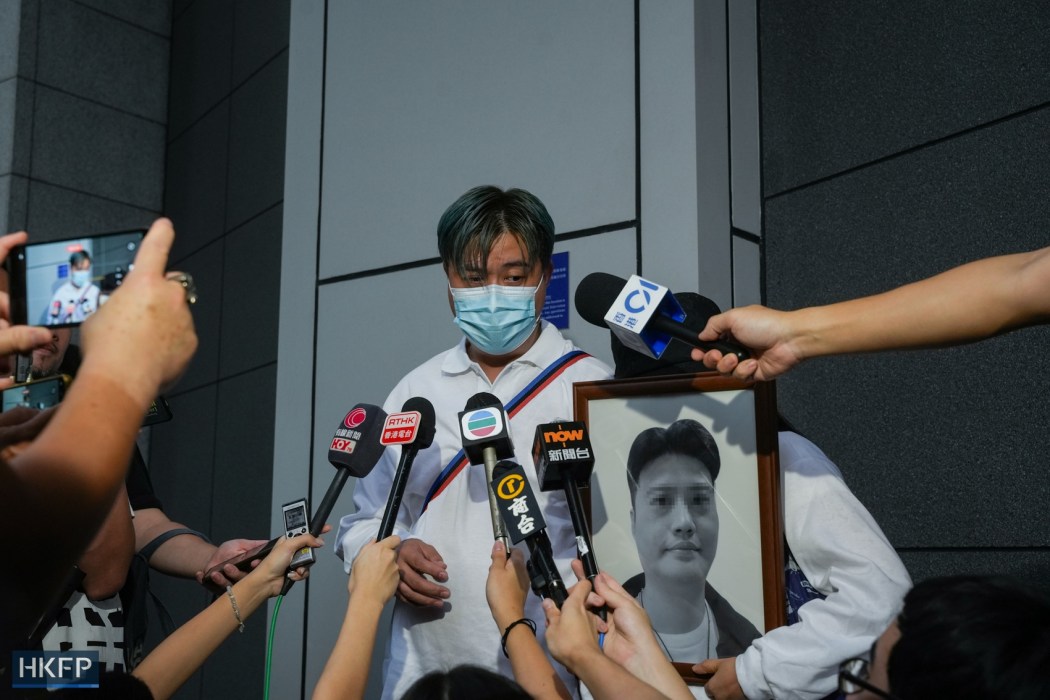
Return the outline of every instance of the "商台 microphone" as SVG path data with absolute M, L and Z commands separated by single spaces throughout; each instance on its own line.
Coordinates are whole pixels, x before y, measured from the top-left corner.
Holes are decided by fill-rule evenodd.
M 392 534 L 398 514 L 412 463 L 419 451 L 430 446 L 434 438 L 436 430 L 436 420 L 434 407 L 430 401 L 421 397 L 411 397 L 404 403 L 401 412 L 388 415 L 384 424 L 380 442 L 384 445 L 400 444 L 402 448 L 400 459 L 396 469 L 391 490 L 377 537 L 378 542 Z
M 746 348 L 736 343 L 722 340 L 708 342 L 698 339 L 698 332 L 682 323 L 686 316 L 675 297 L 667 288 L 635 275 L 626 280 L 608 273 L 597 272 L 587 275 L 578 285 L 575 295 L 575 305 L 579 314 L 588 322 L 598 326 L 607 326 L 625 346 L 657 360 L 674 338 L 701 350 L 717 349 L 724 354 L 733 354 L 742 360 L 750 356 Z
M 513 543 L 525 540 L 530 552 L 527 567 L 533 591 L 541 597 L 550 597 L 560 609 L 567 596 L 567 591 L 555 564 L 551 543 L 545 530 L 546 526 L 543 516 L 522 466 L 505 459 L 495 465 L 490 488 L 496 496 L 499 512 Z
M 487 483 L 492 484 L 493 470 L 498 460 L 512 458 L 514 454 L 507 418 L 501 401 L 491 393 L 481 392 L 468 399 L 465 409 L 459 416 L 463 449 L 472 465 L 484 464 Z M 509 558 L 510 547 L 503 521 L 499 514 L 495 496 L 490 487 L 488 495 L 494 538 L 502 542 Z

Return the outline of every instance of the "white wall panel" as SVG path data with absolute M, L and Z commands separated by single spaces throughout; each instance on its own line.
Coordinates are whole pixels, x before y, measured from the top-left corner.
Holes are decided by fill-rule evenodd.
M 325 165 L 322 204 L 321 278 L 433 257 L 435 224 L 443 209 L 466 189 L 479 184 L 523 187 L 537 194 L 549 208 L 561 232 L 635 219 L 634 58 L 634 10 L 632 1 L 566 3 L 550 0 L 523 3 L 464 0 L 455 3 L 343 2 L 329 4 L 326 94 Z

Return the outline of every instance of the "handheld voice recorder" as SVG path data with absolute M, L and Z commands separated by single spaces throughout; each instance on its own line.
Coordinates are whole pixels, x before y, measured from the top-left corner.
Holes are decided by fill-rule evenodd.
M 285 527 L 285 535 L 290 538 L 305 534 L 309 531 L 309 509 L 307 499 L 303 498 L 282 505 Z M 294 554 L 288 569 L 293 570 L 300 567 L 311 565 L 316 561 L 312 547 L 303 547 Z

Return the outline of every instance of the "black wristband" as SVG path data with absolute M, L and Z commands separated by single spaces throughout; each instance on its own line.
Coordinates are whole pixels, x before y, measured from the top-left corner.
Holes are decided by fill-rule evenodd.
M 505 657 L 510 658 L 507 651 L 506 642 L 509 634 L 514 627 L 520 624 L 525 624 L 531 629 L 533 634 L 536 635 L 536 623 L 528 618 L 521 618 L 508 625 L 502 634 L 501 641 L 502 650 Z

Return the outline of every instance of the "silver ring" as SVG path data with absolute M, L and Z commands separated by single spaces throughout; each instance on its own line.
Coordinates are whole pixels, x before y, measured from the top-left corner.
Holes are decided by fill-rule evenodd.
M 179 283 L 184 289 L 186 300 L 189 305 L 195 304 L 198 298 L 197 292 L 193 278 L 189 273 L 180 272 L 178 273 L 169 273 L 168 280 Z

